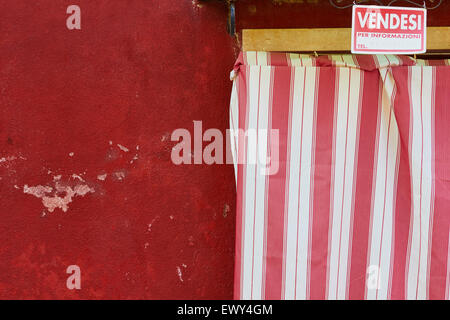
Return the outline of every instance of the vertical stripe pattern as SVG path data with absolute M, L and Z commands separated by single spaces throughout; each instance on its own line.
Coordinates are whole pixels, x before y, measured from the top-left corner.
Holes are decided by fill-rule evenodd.
M 360 109 L 360 87 L 362 74 L 360 70 L 348 68 L 339 68 L 337 75 L 337 98 L 335 104 L 336 111 L 335 126 L 335 149 L 334 161 L 335 169 L 332 190 L 333 197 L 331 207 L 331 226 L 329 236 L 331 240 L 329 250 L 330 254 L 328 264 L 329 268 L 328 299 L 345 299 L 347 294 L 347 280 L 348 268 L 351 250 L 351 238 L 350 233 L 353 221 L 354 191 L 355 162 L 357 150 L 358 120 Z
M 432 148 L 431 115 L 433 75 L 433 69 L 429 67 L 414 67 L 410 69 L 411 75 L 410 89 L 412 121 L 412 140 L 410 153 L 413 209 L 410 233 L 410 238 L 409 267 L 407 273 L 407 299 L 427 299 L 427 286 L 429 266 L 428 261 L 429 248 L 430 226 L 432 219 L 432 173 L 431 152 Z
M 450 189 L 450 110 L 450 89 L 450 68 L 447 60 L 435 61 L 416 60 L 392 55 L 362 56 L 341 55 L 321 56 L 287 53 L 243 52 L 235 65 L 230 106 L 230 147 L 235 170 L 237 187 L 235 299 L 366 299 L 375 300 L 398 299 L 450 299 L 450 226 L 448 193 Z
M 378 144 L 376 147 L 376 162 L 374 170 L 375 183 L 374 186 L 374 196 L 372 200 L 371 230 L 370 235 L 369 261 L 368 270 L 373 269 L 377 277 L 375 285 L 367 287 L 367 299 L 387 299 L 389 295 L 389 286 L 392 258 L 392 249 L 394 217 L 394 197 L 396 192 L 395 185 L 397 174 L 399 146 L 399 133 L 393 109 L 393 100 L 395 92 L 395 84 L 392 73 L 388 68 L 380 69 L 380 76 L 382 80 L 381 109 L 381 116 L 378 120 Z
M 291 117 L 292 121 L 292 131 L 290 141 L 290 151 L 289 168 L 290 176 L 287 182 L 289 191 L 288 198 L 287 223 L 285 227 L 286 237 L 285 278 L 284 295 L 285 299 L 305 299 L 307 295 L 307 274 L 309 266 L 309 251 L 311 192 L 311 175 L 313 155 L 313 129 L 314 125 L 316 68 L 294 67 L 294 75 L 293 100 Z

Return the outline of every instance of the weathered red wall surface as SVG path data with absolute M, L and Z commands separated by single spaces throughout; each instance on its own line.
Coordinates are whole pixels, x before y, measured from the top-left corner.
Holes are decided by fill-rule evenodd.
M 1 0 L 0 5 L 0 298 L 119 299 L 232 299 L 234 252 L 235 190 L 233 168 L 229 165 L 204 165 L 176 166 L 169 160 L 173 143 L 169 136 L 175 128 L 186 128 L 193 132 L 193 120 L 203 120 L 203 129 L 218 128 L 224 131 L 228 125 L 228 104 L 231 86 L 228 76 L 238 52 L 236 45 L 226 32 L 226 7 L 215 0 L 200 4 L 190 0 L 95 0 L 38 0 Z M 348 26 L 348 14 L 330 8 L 326 1 L 304 5 L 274 5 L 268 0 L 248 0 L 237 3 L 238 27 Z M 78 186 L 92 192 L 72 198 L 65 213 L 58 207 L 51 213 L 39 197 L 38 186 L 74 190 Z M 82 29 L 69 31 L 66 27 L 66 9 L 72 3 L 81 7 Z M 81 268 L 82 290 L 66 289 L 66 267 L 77 264 Z M 64 191 L 52 196 L 64 198 Z
M 193 129 L 193 120 L 202 120 L 204 128 L 214 127 L 224 130 L 228 124 L 228 103 L 231 87 L 229 74 L 235 59 L 232 40 L 226 33 L 226 9 L 221 3 L 210 3 L 201 8 L 191 1 L 55 0 L 2 0 L 0 5 L 0 159 L 5 158 L 0 164 L 0 298 L 232 298 L 234 239 L 234 176 L 232 166 L 174 166 L 170 160 L 171 148 L 170 134 L 177 128 Z M 73 198 L 66 213 L 58 208 L 51 213 L 44 207 L 40 198 L 24 193 L 24 186 L 54 186 L 59 174 L 61 183 L 69 186 L 86 185 L 96 191 Z M 73 264 L 81 266 L 82 289 L 70 291 L 66 287 L 66 267 Z M 72 3 L 81 7 L 82 29 L 70 31 L 66 27 L 66 9 Z M 124 145 L 130 152 L 123 152 L 116 144 Z M 103 182 L 96 176 L 106 174 Z M 80 176 L 86 182 L 81 181 L 72 174 Z

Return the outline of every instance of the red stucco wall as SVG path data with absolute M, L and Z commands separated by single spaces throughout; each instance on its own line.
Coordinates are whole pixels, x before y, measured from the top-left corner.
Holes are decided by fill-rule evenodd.
M 0 3 L 0 158 L 5 158 L 0 165 L 0 298 L 232 298 L 234 231 L 234 178 L 232 166 L 174 166 L 170 160 L 171 147 L 170 134 L 176 128 L 193 128 L 193 120 L 202 120 L 204 126 L 225 129 L 228 124 L 228 103 L 231 86 L 228 76 L 235 59 L 232 40 L 226 33 L 226 8 L 219 3 L 210 3 L 201 8 L 191 1 L 167 0 L 162 1 L 82 0 L 73 1 L 53 0 L 5 0 Z M 72 187 L 79 181 L 73 174 L 80 176 L 95 192 L 73 198 L 66 213 L 58 208 L 46 214 L 40 198 L 24 193 L 24 186 L 55 186 L 54 179 L 61 175 L 60 181 Z M 66 7 L 74 2 L 81 7 L 81 30 L 67 30 L 66 25 Z M 66 267 L 73 264 L 81 266 L 82 290 L 66 289 Z M 129 152 L 122 151 L 116 144 L 129 148 Z M 103 182 L 96 176 L 106 174 Z
M 170 141 L 170 133 L 177 128 L 186 128 L 193 132 L 193 120 L 203 120 L 203 129 L 218 128 L 224 131 L 228 125 L 228 104 L 231 86 L 228 76 L 239 49 L 226 32 L 226 7 L 218 1 L 162 0 L 76 0 L 2 0 L 0 4 L 0 298 L 64 298 L 223 299 L 232 297 L 234 250 L 235 190 L 233 168 L 229 165 L 205 165 L 175 166 L 169 159 L 174 142 Z M 274 27 L 347 26 L 348 17 L 330 8 L 326 0 L 319 4 L 274 6 L 271 1 L 250 0 L 237 3 L 238 27 Z M 59 186 L 67 190 L 81 184 L 89 191 L 84 196 L 74 195 L 65 213 L 58 207 L 51 213 L 38 196 L 41 189 Z M 66 9 L 72 3 L 81 7 L 82 30 L 66 29 Z M 77 264 L 81 268 L 82 290 L 66 289 L 66 267 Z M 318 7 L 325 8 L 326 12 L 319 15 Z

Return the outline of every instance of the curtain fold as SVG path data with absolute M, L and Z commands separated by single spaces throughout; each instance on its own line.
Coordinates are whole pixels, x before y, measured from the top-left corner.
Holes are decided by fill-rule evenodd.
M 235 167 L 237 190 L 235 299 L 448 299 L 450 291 L 450 211 L 450 110 L 450 60 L 416 60 L 408 57 L 391 55 L 361 56 L 347 55 L 315 56 L 287 53 L 245 52 L 240 54 L 232 73 L 233 85 L 230 107 L 231 146 Z

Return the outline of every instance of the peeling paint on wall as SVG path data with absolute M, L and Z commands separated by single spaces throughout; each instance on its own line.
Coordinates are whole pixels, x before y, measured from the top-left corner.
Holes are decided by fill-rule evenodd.
M 148 225 L 147 231 L 150 232 L 151 232 L 153 224 L 157 221 L 155 220 L 158 220 L 160 216 L 159 215 L 154 218 L 152 220 Z
M 102 181 L 106 181 L 105 180 L 107 176 L 106 172 L 105 174 L 103 174 L 97 175 L 97 179 Z
M 0 164 L 6 164 L 4 163 L 9 164 L 7 163 L 12 162 L 18 159 L 25 160 L 26 160 L 26 158 L 22 156 L 6 156 L 8 157 L 4 157 L 0 158 Z
M 8 161 L 12 161 L 16 159 L 18 159 L 14 156 L 9 156 L 11 157 L 6 157 L 0 158 L 0 163 Z
M 180 267 L 178 266 L 175 268 L 177 269 L 177 273 L 178 277 L 181 282 L 185 282 L 184 281 L 182 277 L 182 272 Z
M 71 178 L 72 177 L 74 179 L 78 179 L 80 181 L 85 182 L 85 181 L 81 176 L 76 174 L 72 174 Z
M 118 171 L 113 173 L 117 180 L 122 181 L 125 177 L 125 172 L 123 171 Z
M 118 144 L 116 145 L 120 148 L 119 149 L 125 152 L 129 152 L 129 149 L 126 147 L 120 144 Z
M 23 185 L 23 191 L 25 194 L 29 194 L 42 199 L 42 202 L 49 212 L 53 212 L 56 208 L 60 208 L 63 212 L 67 212 L 68 208 L 68 204 L 72 202 L 74 198 L 79 196 L 82 197 L 89 193 L 93 193 L 96 191 L 94 189 L 85 184 L 78 184 L 74 186 L 69 186 L 61 184 L 57 178 L 56 182 L 54 187 L 41 185 L 33 186 Z M 59 196 L 63 194 L 65 196 Z

